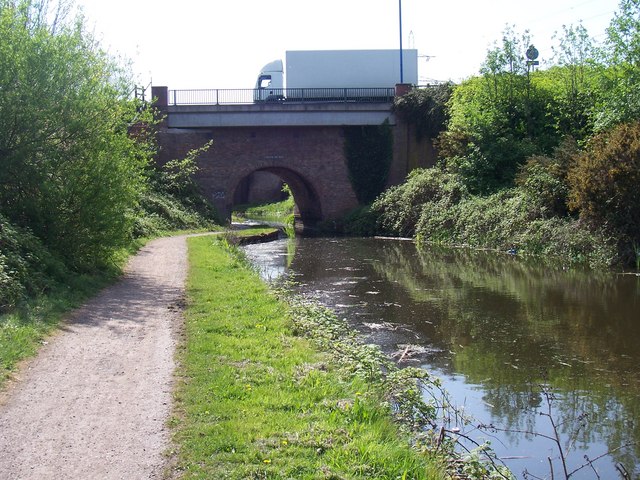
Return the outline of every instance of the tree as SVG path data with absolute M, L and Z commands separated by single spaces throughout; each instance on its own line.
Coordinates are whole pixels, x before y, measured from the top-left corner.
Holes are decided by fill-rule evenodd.
M 554 53 L 553 60 L 555 66 L 544 76 L 554 84 L 549 86 L 552 89 L 555 101 L 554 109 L 550 113 L 556 118 L 556 127 L 560 135 L 569 135 L 578 140 L 588 137 L 593 131 L 593 112 L 599 92 L 597 86 L 596 51 L 591 38 L 583 25 L 573 26 L 563 26 L 562 36 L 557 33 L 553 37 L 559 44 L 552 49 Z
M 0 211 L 17 225 L 28 228 L 76 268 L 92 268 L 108 261 L 114 251 L 129 242 L 132 222 L 132 211 L 145 184 L 144 170 L 151 153 L 149 146 L 140 136 L 134 138 L 128 134 L 132 122 L 149 120 L 149 115 L 130 99 L 131 82 L 124 69 L 107 55 L 84 29 L 82 16 L 69 19 L 70 3 L 59 3 L 55 11 L 50 11 L 47 0 L 0 0 L 0 163 Z
M 482 76 L 469 79 L 455 88 L 450 103 L 450 118 L 448 131 L 438 137 L 438 147 L 447 169 L 461 175 L 471 192 L 486 194 L 511 185 L 518 169 L 530 155 L 550 152 L 557 144 L 556 133 L 546 117 L 546 108 L 551 100 L 548 90 L 536 88 L 528 74 L 525 53 L 531 39 L 527 31 L 521 36 L 516 35 L 511 28 L 506 28 L 501 43 L 490 50 L 481 70 Z
M 488 51 L 486 59 L 481 68 L 480 72 L 490 86 L 488 90 L 492 100 L 505 105 L 508 111 L 516 108 L 516 102 L 522 89 L 526 87 L 526 78 L 527 68 L 525 51 L 530 44 L 531 38 L 527 30 L 520 37 L 513 31 L 513 27 L 507 26 L 504 31 L 501 45 L 495 43 L 493 48 Z
M 603 130 L 619 123 L 625 122 L 640 118 L 640 0 L 620 0 L 619 9 L 614 16 L 607 30 L 607 38 L 603 53 L 604 66 L 601 72 L 603 95 L 599 108 L 598 129 Z
M 560 37 L 556 31 L 553 38 L 558 42 L 558 47 L 551 47 L 554 53 L 553 58 L 554 65 L 566 67 L 565 87 L 570 96 L 576 96 L 582 91 L 590 87 L 590 83 L 587 79 L 588 77 L 589 65 L 594 62 L 595 51 L 592 40 L 586 29 L 581 23 L 576 26 L 571 25 L 569 26 L 563 25 L 562 29 L 563 31 Z

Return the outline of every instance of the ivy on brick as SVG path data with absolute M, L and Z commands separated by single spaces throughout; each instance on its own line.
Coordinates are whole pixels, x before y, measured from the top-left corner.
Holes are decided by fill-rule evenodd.
M 386 122 L 379 126 L 353 126 L 345 127 L 345 155 L 347 162 L 349 177 L 357 198 L 360 203 L 364 205 L 370 204 L 385 188 L 392 159 L 393 151 L 393 139 L 390 125 Z

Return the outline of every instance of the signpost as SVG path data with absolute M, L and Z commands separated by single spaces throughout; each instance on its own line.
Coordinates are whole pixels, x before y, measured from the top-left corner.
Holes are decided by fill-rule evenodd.
M 527 61 L 527 65 L 528 71 L 534 67 L 539 65 L 539 61 L 537 59 L 539 55 L 538 51 L 533 44 L 531 45 L 530 45 L 526 52 Z

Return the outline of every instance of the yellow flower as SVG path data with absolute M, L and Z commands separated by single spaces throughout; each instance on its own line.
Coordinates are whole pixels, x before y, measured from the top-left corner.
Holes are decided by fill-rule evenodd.
M 271 460 L 269 459 L 265 459 L 264 458 L 263 463 L 268 464 L 272 463 L 271 462 Z

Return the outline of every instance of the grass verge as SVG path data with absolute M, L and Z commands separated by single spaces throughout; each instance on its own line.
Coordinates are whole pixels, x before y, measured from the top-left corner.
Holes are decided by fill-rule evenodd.
M 286 234 L 290 237 L 295 236 L 294 225 L 295 220 L 294 215 L 294 210 L 295 204 L 291 193 L 288 198 L 280 202 L 256 205 L 242 205 L 236 206 L 232 216 L 233 221 L 241 222 L 247 219 L 282 224 Z
M 259 220 L 278 222 L 284 223 L 289 216 L 293 214 L 294 208 L 294 201 L 291 195 L 287 199 L 279 202 L 263 204 L 255 204 L 239 205 L 234 207 L 234 214 L 237 219 L 241 220 L 247 218 Z
M 19 361 L 34 355 L 43 343 L 45 338 L 57 327 L 64 315 L 84 302 L 118 277 L 118 272 L 115 270 L 93 275 L 69 275 L 59 283 L 55 284 L 46 295 L 40 295 L 24 302 L 10 312 L 0 315 L 0 388 L 11 375 Z
M 181 349 L 179 382 L 176 393 L 176 410 L 172 422 L 176 445 L 174 473 L 185 478 L 250 479 L 437 479 L 446 477 L 439 461 L 409 445 L 409 439 L 394 421 L 381 393 L 362 376 L 339 364 L 334 355 L 323 353 L 307 339 L 297 335 L 292 320 L 292 307 L 273 293 L 222 238 L 198 237 L 189 239 L 190 270 L 187 289 L 188 300 L 184 344 Z

